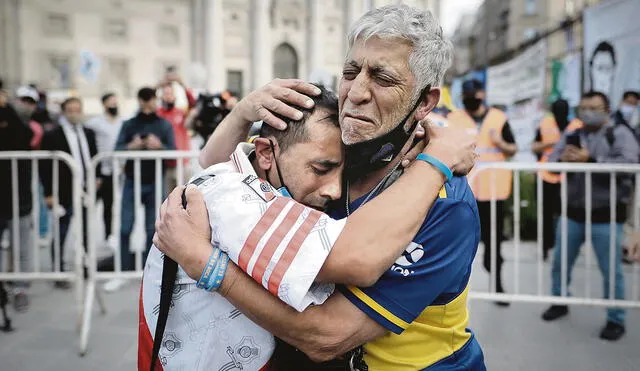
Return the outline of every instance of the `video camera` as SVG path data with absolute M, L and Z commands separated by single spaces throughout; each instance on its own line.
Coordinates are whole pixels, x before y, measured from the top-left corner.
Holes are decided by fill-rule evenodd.
M 194 124 L 194 131 L 198 133 L 206 141 L 211 134 L 212 134 L 223 119 L 229 114 L 230 110 L 227 103 L 232 96 L 229 92 L 225 92 L 217 94 L 200 94 L 196 103 L 197 115 Z

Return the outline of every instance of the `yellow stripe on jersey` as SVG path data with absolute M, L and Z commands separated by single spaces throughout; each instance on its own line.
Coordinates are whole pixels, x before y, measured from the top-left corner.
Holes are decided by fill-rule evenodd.
M 469 288 L 468 284 L 464 291 L 450 302 L 444 305 L 435 305 L 427 307 L 405 330 L 401 335 L 389 333 L 364 345 L 365 353 L 364 359 L 370 371 L 412 371 L 425 369 L 450 356 L 464 346 L 472 336 L 466 329 L 468 322 L 467 297 Z
M 447 198 L 447 192 L 445 186 L 443 185 L 439 192 L 438 196 L 440 197 L 438 198 Z
M 259 137 L 259 135 L 253 135 L 255 136 L 250 136 L 252 137 L 248 138 L 247 143 L 248 143 L 252 144 L 255 140 L 255 139 Z
M 354 286 L 347 286 L 347 289 L 368 306 L 382 316 L 397 326 L 403 329 L 409 328 L 409 323 L 401 319 L 389 311 L 379 304 L 365 293 L 358 288 Z

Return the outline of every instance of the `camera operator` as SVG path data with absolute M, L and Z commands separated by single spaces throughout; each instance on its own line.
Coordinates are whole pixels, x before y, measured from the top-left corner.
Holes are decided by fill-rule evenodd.
M 198 98 L 195 109 L 192 110 L 186 121 L 186 126 L 192 129 L 202 137 L 204 144 L 210 135 L 214 132 L 218 125 L 231 111 L 237 102 L 238 98 L 233 92 L 226 91 L 219 94 L 212 95 L 208 94 L 201 94 Z

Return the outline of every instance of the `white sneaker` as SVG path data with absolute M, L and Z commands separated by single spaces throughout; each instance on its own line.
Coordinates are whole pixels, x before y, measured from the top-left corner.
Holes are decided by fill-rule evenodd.
M 109 235 L 105 242 L 105 247 L 106 247 L 112 251 L 115 252 L 117 248 L 117 241 L 115 236 L 113 235 Z
M 117 291 L 123 287 L 126 283 L 127 281 L 123 279 L 113 279 L 108 281 L 103 285 L 103 287 L 104 291 L 109 292 L 113 292 Z

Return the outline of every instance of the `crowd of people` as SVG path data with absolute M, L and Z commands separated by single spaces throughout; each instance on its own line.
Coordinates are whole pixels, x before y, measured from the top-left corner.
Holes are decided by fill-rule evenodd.
M 640 162 L 639 93 L 634 91 L 625 92 L 617 110 L 612 110 L 610 100 L 603 92 L 591 91 L 584 94 L 571 120 L 569 103 L 561 98 L 550 104 L 550 112 L 539 124 L 531 148 L 541 164 L 549 162 L 617 164 L 636 164 Z M 565 180 L 559 172 L 539 171 L 538 175 L 542 181 L 543 217 L 542 259 L 546 260 L 553 249 L 551 292 L 554 296 L 568 296 L 572 270 L 585 239 L 586 208 L 585 173 L 568 173 Z M 603 279 L 603 298 L 610 298 L 610 276 L 614 278 L 612 298 L 624 300 L 623 245 L 627 245 L 631 257 L 637 256 L 638 234 L 633 232 L 633 213 L 638 211 L 633 207 L 634 174 L 619 174 L 616 178 L 616 200 L 610 200 L 609 174 L 592 174 L 591 201 L 591 241 Z M 470 79 L 463 84 L 462 95 L 463 109 L 449 113 L 447 117 L 449 125 L 465 128 L 478 136 L 478 162 L 503 162 L 516 153 L 517 147 L 505 113 L 484 103 L 486 95 L 482 82 Z M 511 197 L 513 180 L 511 170 L 481 170 L 471 182 L 480 214 L 484 252 L 483 267 L 494 276 L 495 282 L 491 282 L 492 292 L 504 293 L 502 245 L 504 235 L 505 202 Z M 606 322 L 600 334 L 601 339 L 618 340 L 625 332 L 624 309 L 609 308 Z M 563 255 L 561 230 L 557 227 L 561 209 L 561 185 L 562 180 L 567 183 L 567 270 L 562 270 Z M 568 305 L 553 305 L 541 315 L 544 321 L 553 321 L 568 314 Z M 614 249 L 610 248 L 611 221 L 615 223 Z M 491 199 L 495 199 L 496 223 L 491 222 Z M 611 220 L 610 203 L 615 203 L 616 215 Z M 628 238 L 625 243 L 624 225 L 626 221 Z M 495 251 L 492 247 L 492 233 L 495 237 Z M 497 305 L 508 306 L 507 302 L 497 301 Z M 611 251 L 616 255 L 610 261 Z
M 50 113 L 46 92 L 39 91 L 36 85 L 21 86 L 13 93 L 0 88 L 0 151 L 19 151 L 46 150 L 67 152 L 77 163 L 82 185 L 83 199 L 87 190 L 87 171 L 95 154 L 104 152 L 142 150 L 177 150 L 188 151 L 192 149 L 191 132 L 205 124 L 215 126 L 214 122 L 203 123 L 206 102 L 197 100 L 172 68 L 158 85 L 140 88 L 137 95 L 139 109 L 129 119 L 120 109 L 118 96 L 112 92 L 105 93 L 101 99 L 103 112 L 90 118 L 85 117 L 82 97 L 69 97 L 61 102 L 58 115 Z M 57 185 L 53 183 L 53 160 L 46 159 L 39 161 L 37 174 L 40 194 L 31 195 L 32 164 L 26 160 L 18 161 L 20 272 L 31 272 L 34 268 L 33 253 L 33 221 L 31 214 L 35 202 L 40 202 L 39 234 L 42 240 L 35 243 L 51 244 L 51 262 L 53 271 L 66 271 L 70 269 L 65 262 L 65 247 L 73 212 L 73 185 L 71 169 L 60 161 Z M 133 161 L 126 161 L 121 179 L 113 179 L 115 162 L 108 158 L 98 165 L 96 182 L 98 199 L 103 202 L 104 245 L 114 251 L 119 244 L 121 251 L 121 266 L 123 270 L 134 270 L 134 257 L 129 248 L 135 213 Z M 142 160 L 141 165 L 141 199 L 145 212 L 145 228 L 149 247 L 153 233 L 156 211 L 155 198 L 155 160 Z M 12 230 L 13 213 L 11 167 L 10 160 L 1 160 L 0 167 L 3 176 L 0 182 L 0 236 Z M 177 185 L 177 161 L 164 161 L 161 168 L 162 198 Z M 14 307 L 19 311 L 26 311 L 29 305 L 27 282 L 12 282 Z M 114 226 L 112 213 L 115 194 L 121 194 L 121 225 Z M 218 123 L 233 106 L 233 96 L 227 92 L 225 104 L 219 111 Z M 0 253 L 0 268 L 10 270 L 11 259 L 2 259 L 3 255 L 10 255 L 14 250 L 9 246 Z M 83 243 L 87 245 L 87 208 L 83 201 Z M 125 281 L 113 280 L 104 284 L 107 291 L 117 290 Z M 55 281 L 54 287 L 67 290 L 71 284 L 67 281 Z M 186 109 L 176 105 L 178 92 L 187 103 Z M 183 179 L 190 178 L 190 168 L 185 159 Z M 59 232 L 52 231 L 52 218 L 58 218 Z M 112 269 L 114 262 L 104 261 L 103 268 Z M 114 192 L 114 184 L 120 187 L 120 192 Z

